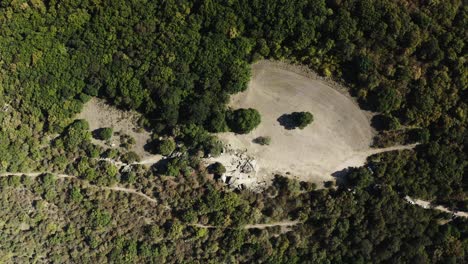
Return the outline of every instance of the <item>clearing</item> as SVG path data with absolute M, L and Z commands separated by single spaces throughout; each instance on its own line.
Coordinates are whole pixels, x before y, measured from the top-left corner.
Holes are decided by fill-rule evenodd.
M 320 186 L 326 181 L 331 181 L 335 179 L 332 175 L 349 167 L 363 166 L 369 155 L 387 151 L 411 148 L 415 146 L 400 146 L 383 149 L 374 149 L 370 147 L 375 133 L 370 124 L 371 113 L 361 110 L 352 97 L 342 88 L 335 84 L 323 81 L 312 72 L 301 66 L 295 66 L 280 62 L 262 61 L 252 65 L 253 75 L 247 90 L 231 97 L 230 105 L 233 109 L 242 108 L 255 108 L 261 113 L 262 123 L 250 134 L 242 135 L 229 132 L 217 134 L 226 146 L 225 152 L 219 157 L 210 159 L 209 162 L 218 161 L 225 165 L 227 172 L 224 177 L 227 183 L 236 186 L 243 185 L 248 188 L 257 189 L 267 186 L 276 173 L 304 181 L 315 182 Z M 278 120 L 281 116 L 297 111 L 310 111 L 314 117 L 313 123 L 302 130 L 285 128 Z M 252 142 L 259 136 L 271 136 L 271 144 L 265 147 Z
M 143 129 L 137 125 L 138 120 L 142 115 L 134 111 L 124 111 L 107 104 L 102 100 L 97 98 L 93 98 L 85 104 L 81 113 L 76 117 L 79 119 L 84 119 L 88 121 L 91 131 L 106 127 L 112 127 L 115 132 L 128 135 L 135 139 L 135 143 L 128 150 L 133 151 L 144 161 L 147 160 L 151 160 L 151 164 L 160 160 L 163 157 L 159 155 L 153 155 L 145 150 L 144 148 L 151 136 L 150 132 Z M 118 147 L 120 144 L 119 136 L 114 135 L 108 144 L 100 140 L 92 139 L 93 144 L 101 146 L 105 148 Z

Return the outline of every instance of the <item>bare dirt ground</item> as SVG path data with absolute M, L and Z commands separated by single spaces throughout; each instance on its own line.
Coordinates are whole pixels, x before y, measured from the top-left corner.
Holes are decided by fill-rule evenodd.
M 150 138 L 150 133 L 142 129 L 139 132 L 137 122 L 141 115 L 134 111 L 123 111 L 107 104 L 102 100 L 97 98 L 93 98 L 85 104 L 83 110 L 77 117 L 79 119 L 84 119 L 88 121 L 91 131 L 101 128 L 108 127 L 112 127 L 115 132 L 119 132 L 122 134 L 126 134 L 134 138 L 136 143 L 128 150 L 133 151 L 139 155 L 142 160 L 149 158 L 154 159 L 155 156 L 145 151 L 144 146 Z M 119 141 L 119 137 L 114 135 L 111 140 L 110 145 L 114 147 L 118 147 L 120 143 Z M 106 145 L 104 141 L 93 139 L 93 143 L 109 149 L 110 146 Z
M 300 180 L 314 182 L 320 186 L 326 181 L 334 180 L 333 173 L 351 167 L 363 166 L 369 155 L 386 151 L 410 148 L 415 146 L 401 146 L 384 149 L 372 149 L 370 146 L 375 133 L 370 124 L 371 113 L 361 110 L 351 96 L 335 84 L 331 84 L 317 78 L 314 74 L 300 66 L 294 66 L 279 62 L 262 61 L 253 65 L 253 76 L 247 90 L 231 97 L 230 105 L 233 109 L 242 108 L 256 108 L 262 116 L 262 122 L 254 131 L 245 135 L 239 135 L 232 133 L 220 133 L 219 138 L 226 143 L 226 152 L 219 157 L 211 160 L 223 163 L 227 169 L 226 177 L 231 177 L 235 185 L 243 184 L 247 187 L 255 189 L 268 184 L 276 173 Z M 289 114 L 298 111 L 310 111 L 315 117 L 313 123 L 302 130 L 298 129 L 288 130 L 279 123 L 278 118 L 285 114 Z M 261 136 L 271 136 L 271 145 L 263 146 L 253 143 L 253 139 Z M 239 170 L 247 163 L 255 170 L 246 173 Z
M 290 230 L 286 227 L 291 227 L 299 224 L 302 222 L 289 220 L 284 220 L 282 221 L 274 222 L 270 223 L 252 224 L 247 224 L 242 228 L 247 229 L 264 229 L 270 227 L 281 227 L 287 228 L 284 230 L 288 231 Z M 190 225 L 201 228 L 207 228 L 211 229 L 218 228 L 227 229 L 231 229 L 233 228 L 218 226 L 211 225 L 207 225 L 196 223 Z

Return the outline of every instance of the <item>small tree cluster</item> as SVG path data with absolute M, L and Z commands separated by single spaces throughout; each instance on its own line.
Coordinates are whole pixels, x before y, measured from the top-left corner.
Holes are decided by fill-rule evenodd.
M 309 112 L 293 112 L 291 115 L 296 127 L 299 127 L 300 129 L 304 129 L 305 127 L 313 122 L 313 115 Z
M 241 134 L 245 134 L 250 132 L 258 126 L 261 122 L 261 118 L 260 114 L 257 110 L 250 108 L 246 109 L 238 109 L 228 114 L 227 118 L 227 122 L 229 127 L 233 132 Z
M 169 155 L 175 150 L 176 146 L 176 144 L 174 140 L 170 138 L 166 139 L 164 139 L 159 141 L 157 147 L 157 152 L 162 155 L 164 156 L 168 156 Z
M 108 140 L 112 137 L 113 133 L 113 129 L 109 127 L 105 127 L 105 128 L 98 129 L 94 134 L 96 139 L 104 140 Z

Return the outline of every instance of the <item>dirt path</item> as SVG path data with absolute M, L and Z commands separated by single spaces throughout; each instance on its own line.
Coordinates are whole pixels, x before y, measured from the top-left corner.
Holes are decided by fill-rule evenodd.
M 274 226 L 287 227 L 294 226 L 300 223 L 301 222 L 297 221 L 285 220 L 286 221 L 272 222 L 274 223 L 256 224 L 249 224 L 244 226 L 245 229 L 264 229 L 268 227 L 276 227 Z
M 468 212 L 460 211 L 453 211 L 449 209 L 446 207 L 439 205 L 433 205 L 428 201 L 423 200 L 419 199 L 414 199 L 408 196 L 407 195 L 404 199 L 408 202 L 413 205 L 417 205 L 425 209 L 432 209 L 440 211 L 451 214 L 454 216 L 459 217 L 463 217 L 467 218 L 468 216 Z
M 160 155 L 151 155 L 140 161 L 131 163 L 126 163 L 121 161 L 117 161 L 113 159 L 107 158 L 100 158 L 97 160 L 102 161 L 106 161 L 111 163 L 118 167 L 124 167 L 136 165 L 152 165 L 158 162 L 164 158 L 164 156 Z
M 136 189 L 127 188 L 115 186 L 111 187 L 101 186 L 103 187 L 97 186 L 96 187 L 106 190 L 116 191 L 120 191 L 128 193 L 137 195 L 149 201 L 154 203 L 158 203 L 158 201 L 156 199 L 152 198 L 149 196 L 136 190 Z
M 117 191 L 137 195 L 152 203 L 158 204 L 157 200 L 145 194 L 134 189 L 117 186 L 110 187 L 93 185 L 86 182 L 86 187 L 95 188 L 103 190 Z M 59 174 L 48 172 L 30 172 L 22 173 L 18 172 L 10 173 L 0 173 L 0 177 L 17 176 L 26 176 L 35 178 L 39 176 L 44 174 L 49 173 L 59 178 L 73 179 L 76 180 L 83 181 L 75 176 L 66 174 Z M 268 227 L 276 227 L 274 226 L 287 227 L 296 225 L 300 222 L 298 221 L 285 220 L 285 221 L 261 224 L 248 224 L 243 227 L 245 229 L 264 229 Z M 209 225 L 197 224 L 190 224 L 193 226 L 204 228 L 221 228 L 221 227 Z
M 285 220 L 284 221 L 272 222 L 273 223 L 255 224 L 248 224 L 243 226 L 242 228 L 245 229 L 264 229 L 268 227 L 277 227 L 275 226 L 283 227 L 287 227 L 294 226 L 300 223 L 299 221 Z M 195 224 L 191 224 L 191 226 L 196 226 L 194 227 L 213 229 L 217 228 L 224 229 L 234 229 L 236 228 L 225 227 L 221 226 L 207 225 L 196 223 Z
M 153 203 L 157 203 L 159 202 L 155 199 L 135 189 L 122 187 L 118 186 L 114 186 L 110 187 L 106 186 L 99 186 L 91 184 L 87 182 L 86 183 L 86 187 L 95 188 L 105 190 L 117 191 L 137 195 Z M 58 178 L 69 178 L 74 179 L 79 181 L 83 181 L 75 176 L 66 174 L 58 174 L 50 172 L 31 172 L 27 173 L 0 173 L 0 177 L 15 176 L 23 176 L 23 175 L 35 178 L 46 173 L 50 173 Z
M 401 145 L 383 148 L 373 149 L 373 148 L 361 151 L 355 152 L 350 158 L 346 159 L 339 163 L 337 167 L 336 166 L 334 170 L 335 172 L 340 171 L 349 167 L 359 167 L 364 165 L 366 161 L 369 156 L 381 153 L 393 151 L 410 150 L 415 148 L 418 144 L 417 143 L 415 144 L 405 145 Z

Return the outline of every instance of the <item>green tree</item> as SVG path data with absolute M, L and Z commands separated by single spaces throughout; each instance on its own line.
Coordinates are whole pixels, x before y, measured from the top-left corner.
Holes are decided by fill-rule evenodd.
M 158 143 L 157 149 L 158 153 L 164 156 L 168 156 L 169 155 L 175 150 L 176 146 L 176 145 L 175 141 L 171 138 L 167 138 L 167 139 L 160 140 Z
M 257 110 L 250 108 L 246 109 L 238 109 L 228 114 L 228 118 L 227 119 L 230 129 L 236 133 L 245 134 L 250 132 L 258 126 L 261 122 L 261 118 L 260 114 Z
M 98 133 L 97 134 L 97 138 L 103 140 L 108 140 L 112 137 L 113 133 L 113 129 L 109 127 L 105 127 L 107 128 L 103 128 L 99 129 Z
M 313 115 L 309 112 L 295 112 L 291 114 L 296 127 L 300 127 L 298 128 L 303 129 L 307 126 L 313 122 Z
M 216 175 L 221 175 L 225 173 L 226 171 L 226 169 L 223 164 L 219 162 L 216 162 L 210 166 L 210 172 Z
M 373 104 L 375 108 L 375 110 L 380 111 L 378 112 L 388 113 L 394 110 L 398 109 L 401 103 L 401 98 L 398 92 L 397 92 L 395 88 L 391 88 L 391 87 L 386 86 L 384 87 L 379 87 L 374 93 L 372 97 L 371 95 L 371 104 Z

